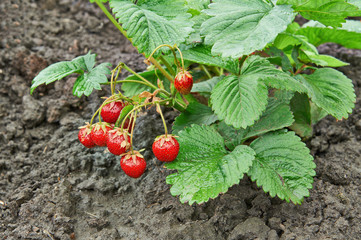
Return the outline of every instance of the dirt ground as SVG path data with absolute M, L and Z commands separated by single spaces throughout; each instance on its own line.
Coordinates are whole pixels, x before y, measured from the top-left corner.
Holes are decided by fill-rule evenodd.
M 98 9 L 86 0 L 0 0 L 0 210 L 0 239 L 50 239 L 54 240 L 83 239 L 111 240 L 115 239 L 144 240 L 153 239 L 157 240 L 266 239 L 274 240 L 279 239 L 360 239 L 361 233 L 361 160 L 361 87 L 361 51 L 348 50 L 331 44 L 322 46 L 320 51 L 339 57 L 352 65 L 341 69 L 355 84 L 358 98 L 354 112 L 347 120 L 337 122 L 329 116 L 316 126 L 314 136 L 308 143 L 317 165 L 314 188 L 300 207 L 268 196 L 246 177 L 225 194 L 205 204 L 192 206 L 181 204 L 177 198 L 171 196 L 165 178 L 169 173 L 152 155 L 150 148 L 154 137 L 163 131 L 159 117 L 152 110 L 138 120 L 135 136 L 136 147 L 147 148 L 145 155 L 148 165 L 146 172 L 140 179 L 130 179 L 120 169 L 118 158 L 100 148 L 86 149 L 77 141 L 78 127 L 88 120 L 100 102 L 98 97 L 108 95 L 106 91 L 93 94 L 89 97 L 79 99 L 70 95 L 74 77 L 38 88 L 33 96 L 28 95 L 31 81 L 38 71 L 57 61 L 70 60 L 91 50 L 98 55 L 98 62 L 110 62 L 114 65 L 121 60 L 137 71 L 145 69 L 144 60 Z M 177 113 L 168 110 L 166 116 L 170 124 Z

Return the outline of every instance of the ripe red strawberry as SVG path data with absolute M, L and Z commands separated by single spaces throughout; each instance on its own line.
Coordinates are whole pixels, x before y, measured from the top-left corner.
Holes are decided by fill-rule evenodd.
M 101 122 L 103 123 L 98 123 L 94 124 L 92 129 L 91 132 L 91 138 L 94 143 L 99 146 L 106 146 L 107 140 L 107 132 L 111 130 L 113 130 L 112 129 L 109 124 L 105 123 Z
M 94 147 L 95 145 L 91 138 L 91 128 L 89 124 L 88 124 L 85 126 L 81 127 L 79 132 L 78 134 L 78 138 L 79 140 L 85 147 L 90 148 Z
M 133 151 L 133 153 L 131 152 L 128 153 L 121 158 L 120 163 L 122 170 L 129 176 L 133 178 L 137 178 L 141 176 L 144 172 L 146 168 L 146 161 L 145 161 L 143 156 L 138 152 L 137 151 Z
M 128 150 L 130 146 L 130 138 L 129 133 L 125 130 L 121 131 L 121 129 L 120 128 L 116 128 L 113 130 L 108 131 L 107 144 L 107 146 L 110 152 L 115 155 L 120 155 L 126 152 L 126 150 Z
M 110 123 L 115 123 L 117 120 L 121 112 L 125 105 L 124 104 L 122 101 L 116 101 L 105 105 L 104 107 L 103 105 L 101 112 L 101 116 L 105 122 Z
M 152 148 L 153 152 L 157 159 L 163 162 L 171 162 L 175 160 L 179 152 L 180 147 L 178 141 L 173 137 L 175 136 L 168 135 L 167 137 L 163 135 L 156 138 L 152 146 Z
M 193 78 L 191 74 L 187 71 L 180 71 L 176 76 L 175 78 L 174 85 L 177 90 L 182 94 L 185 95 L 189 94 L 192 88 L 193 84 Z

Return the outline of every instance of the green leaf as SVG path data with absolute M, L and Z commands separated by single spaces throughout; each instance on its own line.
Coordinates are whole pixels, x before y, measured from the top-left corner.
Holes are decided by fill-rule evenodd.
M 270 63 L 267 59 L 256 56 L 250 56 L 244 63 L 242 67 L 241 73 L 244 77 L 251 78 L 257 78 L 268 86 L 273 88 L 300 92 L 304 92 L 306 91 L 305 87 L 290 76 L 289 74 L 275 68 L 275 66 Z
M 354 20 L 347 20 L 345 24 L 344 23 L 342 28 L 333 29 L 324 27 L 322 24 L 317 24 L 317 22 L 311 21 L 305 24 L 304 27 L 297 31 L 297 34 L 306 36 L 308 38 L 309 42 L 316 46 L 318 46 L 324 43 L 331 42 L 339 44 L 347 48 L 356 49 L 361 49 L 361 22 Z
M 353 5 L 359 7 L 357 8 L 361 9 L 361 0 L 347 0 L 345 1 Z
M 145 91 L 152 92 L 153 88 L 150 87 L 146 85 L 138 83 L 126 82 L 127 83 L 122 83 L 121 88 L 123 91 L 125 96 L 128 97 L 132 97 L 141 93 Z M 160 72 L 160 71 L 156 70 L 152 70 L 150 71 L 146 71 L 138 74 L 156 86 L 157 86 L 158 75 L 163 81 L 163 82 L 165 89 L 169 90 L 169 83 Z M 140 80 L 137 76 L 133 75 L 129 75 L 125 80 Z
M 355 103 L 356 99 L 353 86 L 352 81 L 340 72 L 334 69 L 328 68 L 317 69 L 312 75 L 303 75 L 298 79 L 303 82 L 307 89 L 308 94 L 311 98 L 314 103 L 319 107 L 324 109 L 327 113 L 333 116 L 338 119 L 347 118 L 349 113 L 351 113 Z
M 121 111 L 121 112 L 118 118 L 119 119 L 122 121 L 128 114 L 128 113 L 132 111 L 134 107 L 134 105 L 126 105 Z M 123 122 L 120 122 L 119 127 L 121 127 L 121 123 Z
M 208 80 L 197 83 L 194 84 L 191 91 L 192 93 L 196 93 L 197 92 L 202 94 L 207 95 L 209 96 L 213 89 L 215 85 L 225 77 L 223 74 L 222 76 L 216 77 L 214 77 Z
M 282 33 L 278 35 L 274 42 L 274 46 L 279 49 L 283 49 L 289 46 L 300 45 L 301 43 L 301 48 L 309 51 L 315 54 L 318 54 L 316 47 L 308 42 L 307 37 L 303 36 L 304 35 L 299 35 L 287 33 Z
M 288 104 L 284 102 L 278 100 L 274 98 L 270 98 L 266 109 L 259 120 L 252 126 L 248 127 L 248 131 L 246 137 L 249 138 L 255 136 L 259 136 L 268 132 L 273 131 L 284 128 L 290 126 L 294 122 L 293 115 Z
M 268 132 L 277 130 L 281 129 L 285 127 L 291 126 L 294 121 L 292 112 L 290 110 L 288 103 L 284 101 L 284 99 L 279 100 L 274 98 L 270 98 L 266 109 L 259 120 L 252 126 L 248 127 L 245 129 L 236 129 L 231 126 L 229 126 L 222 122 L 218 125 L 217 129 L 223 137 L 225 139 L 225 143 L 228 149 L 233 150 L 237 146 L 241 144 L 246 140 L 250 138 L 255 136 L 259 136 Z
M 42 84 L 48 84 L 61 79 L 73 73 L 79 74 L 78 78 L 74 84 L 73 91 L 73 95 L 80 97 L 84 94 L 84 95 L 89 96 L 94 89 L 101 90 L 101 86 L 100 84 L 109 82 L 106 75 L 110 74 L 110 70 L 107 67 L 112 65 L 109 63 L 103 63 L 94 68 L 96 61 L 95 62 L 96 55 L 90 52 L 84 56 L 80 56 L 70 61 L 65 61 L 56 63 L 51 65 L 44 69 L 36 76 L 32 82 L 31 93 L 33 92 L 35 88 Z
M 197 14 L 201 14 L 201 11 L 205 9 L 206 9 L 210 2 L 209 0 L 185 0 L 185 4 L 190 10 L 194 14 L 195 11 Z
M 223 138 L 211 127 L 194 125 L 193 127 L 187 128 L 179 133 L 180 152 L 177 158 L 174 162 L 166 164 L 166 167 L 170 169 L 177 169 L 178 172 L 170 175 L 166 178 L 167 183 L 172 185 L 170 190 L 172 195 L 180 195 L 180 200 L 182 203 L 187 202 L 191 205 L 195 202 L 199 204 L 207 201 L 211 198 L 215 198 L 221 193 L 225 193 L 232 185 L 236 184 L 243 178 L 243 174 L 247 172 L 252 164 L 255 153 L 249 146 L 238 146 L 233 152 L 229 153 L 225 150 Z
M 71 61 L 73 63 L 79 68 L 85 71 L 91 71 L 95 65 L 96 61 L 96 54 L 91 54 L 90 50 L 89 53 L 83 56 L 80 56 L 76 58 Z
M 265 59 L 258 56 L 251 56 L 244 62 L 240 76 L 231 75 L 226 77 L 215 86 L 211 94 L 211 98 L 212 108 L 215 112 L 220 120 L 224 120 L 226 124 L 231 125 L 236 128 L 244 128 L 252 124 L 259 119 L 267 104 L 268 92 L 266 85 L 274 88 L 295 91 L 304 92 L 305 88 L 298 82 L 287 74 L 277 69 Z
M 200 33 L 200 31 L 202 23 L 208 19 L 210 17 L 203 13 L 201 13 L 201 14 L 193 16 L 190 20 L 190 21 L 194 22 L 193 28 L 194 30 L 189 36 L 186 40 L 185 44 L 193 46 L 203 42 L 203 38 Z
M 47 85 L 57 80 L 60 80 L 69 75 L 74 73 L 78 73 L 81 72 L 81 69 L 73 63 L 69 61 L 65 61 L 61 62 L 55 63 L 42 70 L 37 76 L 33 79 L 30 93 L 32 94 L 35 89 L 39 86 L 43 84 Z
M 190 49 L 182 50 L 183 58 L 186 60 L 194 62 L 201 64 L 220 67 L 225 69 L 232 73 L 237 74 L 239 73 L 239 62 L 231 59 L 225 59 L 211 53 L 211 47 L 210 47 L 203 45 L 199 45 Z
M 327 55 L 315 54 L 307 51 L 303 51 L 299 58 L 302 62 L 307 63 L 311 63 L 309 62 L 316 64 L 316 65 L 326 67 L 326 66 L 331 67 L 340 67 L 349 65 L 349 64 L 338 59 L 332 56 Z
M 286 30 L 286 32 L 292 34 L 296 34 L 296 32 L 300 29 L 300 25 L 296 22 L 294 22 L 289 25 L 288 26 Z
M 257 50 L 263 49 L 268 43 L 273 41 L 279 33 L 283 32 L 293 20 L 295 16 L 291 7 L 284 5 L 278 5 L 274 6 L 261 0 L 245 0 L 241 1 L 229 0 L 219 0 L 209 5 L 209 9 L 203 11 L 207 14 L 213 17 L 202 24 L 201 29 L 201 34 L 205 36 L 205 44 L 209 45 L 213 45 L 212 50 L 212 54 L 220 54 L 224 57 L 240 58 L 243 55 L 247 55 Z
M 328 55 L 320 55 L 317 50 L 315 46 L 309 43 L 307 37 L 302 35 L 291 34 L 286 32 L 287 33 L 282 33 L 278 35 L 274 42 L 274 46 L 279 49 L 285 49 L 289 46 L 301 45 L 299 51 L 301 51 L 299 58 L 303 63 L 314 63 L 320 66 L 339 67 L 348 65 L 348 64 L 333 57 Z M 271 61 L 273 60 L 275 59 L 271 59 Z
M 236 128 L 244 128 L 254 123 L 254 121 L 258 120 L 261 114 L 265 109 L 267 104 L 268 94 L 267 88 L 263 83 L 259 83 L 258 79 L 232 75 L 226 77 L 215 86 L 212 92 L 211 97 L 212 108 L 220 120 L 224 120 L 228 125 L 232 125 Z
M 242 129 L 236 129 L 232 126 L 228 125 L 223 121 L 219 122 L 221 123 L 216 124 L 216 129 L 224 139 L 226 148 L 231 151 L 235 149 L 238 145 L 242 144 L 247 138 L 246 137 L 248 131 L 248 127 L 247 129 L 240 128 Z
M 316 166 L 313 161 L 313 157 L 309 154 L 309 150 L 301 140 L 294 132 L 287 132 L 279 131 L 264 135 L 252 142 L 250 146 L 256 151 L 256 156 L 252 166 L 248 174 L 251 177 L 252 181 L 256 181 L 257 186 L 262 186 L 263 190 L 268 193 L 273 197 L 277 195 L 282 200 L 291 201 L 296 204 L 301 204 L 304 198 L 310 195 L 308 189 L 312 188 L 313 178 L 315 175 L 315 171 L 313 170 Z
M 174 0 L 170 1 L 164 0 L 146 0 L 140 1 L 136 6 L 132 1 L 118 0 L 110 0 L 110 5 L 116 18 L 117 18 L 127 32 L 128 37 L 132 39 L 133 44 L 137 47 L 140 53 L 144 53 L 148 57 L 155 48 L 162 44 L 177 45 L 182 44 L 193 30 L 192 27 L 193 23 L 189 19 L 192 15 L 186 12 L 189 10 L 184 6 L 184 0 Z
M 315 104 L 311 102 L 310 104 L 311 108 L 311 116 L 312 124 L 316 124 L 317 123 L 322 119 L 328 115 L 328 114 L 324 109 L 320 108 Z
M 346 21 L 344 19 L 349 16 L 360 16 L 361 12 L 357 7 L 349 3 L 347 3 L 343 0 L 319 0 L 315 1 L 305 0 L 281 0 L 276 3 L 281 4 L 292 4 L 294 9 L 298 12 L 305 18 L 311 20 L 315 20 L 320 22 L 325 25 L 335 27 L 341 27 L 341 23 L 343 23 Z
M 193 102 L 188 105 L 187 109 L 183 112 L 175 119 L 173 127 L 172 126 L 173 133 L 176 133 L 183 129 L 192 125 L 192 124 L 196 124 L 200 125 L 202 124 L 209 125 L 217 121 L 217 116 L 213 113 L 211 108 L 205 105 L 201 104 L 197 102 Z
M 279 90 L 275 90 L 274 93 L 274 98 L 284 103 L 289 104 L 291 100 L 294 95 L 294 92 L 290 91 Z
M 300 136 L 303 137 L 311 137 L 313 131 L 311 117 L 311 108 L 309 99 L 307 95 L 308 94 L 303 94 L 295 93 L 295 94 L 290 103 L 291 109 L 293 113 L 295 120 L 293 124 L 290 128 L 294 131 Z
M 110 70 L 107 68 L 112 65 L 108 63 L 102 63 L 88 72 L 83 74 L 78 77 L 74 84 L 73 89 L 73 95 L 80 97 L 84 94 L 85 96 L 89 96 L 92 93 L 93 89 L 101 90 L 101 84 L 103 83 L 107 83 L 108 81 L 107 77 L 105 76 L 111 74 Z
M 288 57 L 285 52 L 275 47 L 272 46 L 268 48 L 264 51 L 271 56 L 266 59 L 271 63 L 282 67 L 283 71 L 289 71 L 293 72 L 293 67 Z

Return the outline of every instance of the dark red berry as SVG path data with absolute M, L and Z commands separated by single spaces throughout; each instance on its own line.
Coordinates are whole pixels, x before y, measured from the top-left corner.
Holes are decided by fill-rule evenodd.
M 120 155 L 124 153 L 129 149 L 130 145 L 130 138 L 129 133 L 125 130 L 121 131 L 121 129 L 120 128 L 116 128 L 113 130 L 108 131 L 107 145 L 108 149 L 112 154 L 116 155 Z
M 121 158 L 120 163 L 122 170 L 129 176 L 133 178 L 139 178 L 144 172 L 146 168 L 146 162 L 143 157 L 139 152 L 135 151 L 133 153 L 129 153 L 125 155 Z
M 189 94 L 192 88 L 193 84 L 193 78 L 191 74 L 187 71 L 180 71 L 176 76 L 175 78 L 174 85 L 178 92 L 179 92 L 184 95 L 185 95 Z
M 116 101 L 105 105 L 104 107 L 103 105 L 101 112 L 101 116 L 105 122 L 110 123 L 115 123 L 117 120 L 121 112 L 125 105 L 124 104 L 122 101 Z
M 107 135 L 108 131 L 112 130 L 112 129 L 109 124 L 105 123 L 96 123 L 95 125 L 94 123 L 91 133 L 91 138 L 94 143 L 99 146 L 106 146 L 107 140 Z
M 163 135 L 159 137 L 157 137 L 152 146 L 152 148 L 153 152 L 157 159 L 163 162 L 171 162 L 175 160 L 179 152 L 180 147 L 178 142 L 174 137 L 174 136 L 169 135 L 167 136 Z
M 78 138 L 79 140 L 85 147 L 90 148 L 94 147 L 95 145 L 91 138 L 91 127 L 88 125 L 87 125 L 83 127 L 82 126 L 78 134 Z

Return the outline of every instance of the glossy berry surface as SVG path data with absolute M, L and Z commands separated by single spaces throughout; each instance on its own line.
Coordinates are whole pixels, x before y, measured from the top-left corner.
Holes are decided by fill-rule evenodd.
M 121 158 L 120 163 L 122 170 L 129 176 L 133 178 L 139 178 L 144 172 L 146 168 L 146 162 L 141 154 L 135 152 L 132 154 L 128 153 L 130 154 L 125 155 Z
M 120 128 L 116 128 L 113 130 L 108 131 L 107 144 L 108 149 L 112 154 L 116 155 L 120 155 L 124 153 L 129 149 L 130 145 L 130 137 L 127 131 L 121 131 L 121 129 Z
M 117 102 L 112 102 L 103 106 L 101 112 L 101 116 L 105 122 L 110 123 L 115 123 L 117 120 L 121 112 L 124 107 L 125 106 L 123 102 L 119 101 L 115 101 Z
M 97 145 L 92 141 L 91 136 L 91 130 L 89 126 L 84 126 L 86 127 L 82 127 L 79 131 L 78 136 L 79 141 L 86 147 L 89 148 L 91 148 Z
M 182 71 L 178 73 L 175 78 L 174 85 L 178 92 L 179 92 L 184 95 L 186 95 L 190 93 L 193 85 L 193 78 L 191 74 L 187 71 Z
M 152 148 L 153 152 L 157 159 L 163 162 L 170 162 L 175 160 L 179 152 L 180 147 L 178 141 L 172 136 L 168 135 L 168 137 L 167 137 L 163 135 L 155 139 Z
M 95 124 L 94 124 L 92 129 L 91 132 L 91 138 L 94 143 L 99 146 L 106 146 L 107 142 L 107 132 L 113 129 L 107 124 L 103 123 L 97 123 Z

